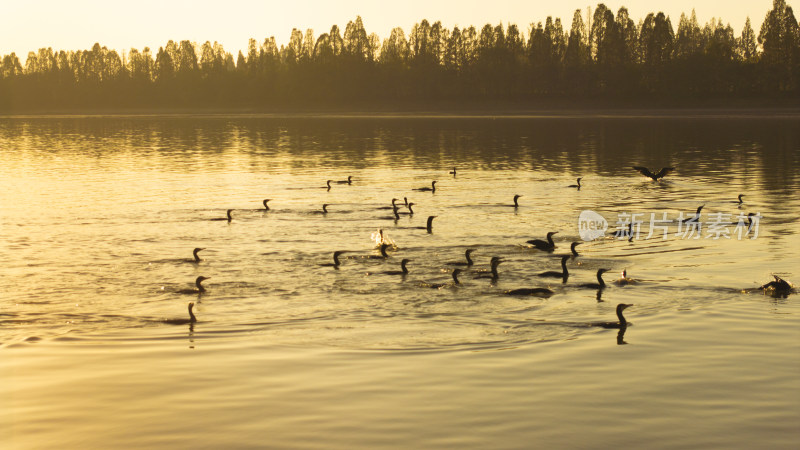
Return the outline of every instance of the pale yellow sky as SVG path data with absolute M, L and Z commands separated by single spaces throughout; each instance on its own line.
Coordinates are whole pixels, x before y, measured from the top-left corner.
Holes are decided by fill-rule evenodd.
M 23 63 L 27 52 L 42 47 L 71 50 L 88 49 L 96 42 L 119 51 L 148 46 L 155 50 L 168 40 L 217 41 L 233 54 L 245 49 L 249 38 L 253 37 L 260 42 L 273 35 L 280 45 L 287 42 L 292 28 L 313 29 L 315 36 L 328 31 L 334 23 L 343 30 L 349 20 L 361 15 L 368 33 L 376 32 L 382 39 L 388 37 L 392 27 L 400 26 L 407 34 L 414 24 L 424 19 L 431 21 L 441 20 L 446 27 L 475 25 L 478 29 L 487 23 L 515 23 L 526 32 L 529 24 L 545 20 L 548 15 L 560 18 L 568 31 L 575 9 L 595 8 L 597 4 L 581 0 L 461 0 L 457 1 L 409 0 L 394 2 L 355 0 L 324 1 L 316 0 L 250 1 L 246 0 L 204 1 L 141 0 L 112 2 L 92 0 L 51 1 L 47 0 L 3 0 L 3 23 L 0 27 L 0 54 L 17 53 Z M 604 2 L 615 13 L 620 6 L 626 6 L 636 23 L 650 12 L 662 11 L 669 15 L 676 30 L 681 11 L 688 13 L 694 8 L 701 26 L 713 17 L 722 18 L 725 23 L 730 23 L 738 37 L 748 15 L 757 35 L 765 15 L 772 5 L 772 0 L 629 0 Z

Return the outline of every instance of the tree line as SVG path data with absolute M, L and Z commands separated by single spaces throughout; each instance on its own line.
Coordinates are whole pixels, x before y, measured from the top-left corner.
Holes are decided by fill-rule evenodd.
M 439 22 L 420 21 L 407 34 L 398 26 L 383 41 L 374 33 L 368 34 L 360 17 L 348 23 L 343 32 L 336 26 L 316 37 L 312 30 L 293 29 L 288 44 L 278 46 L 273 36 L 260 43 L 251 38 L 247 50 L 234 56 L 217 43 L 169 42 L 155 52 L 148 48 L 120 53 L 96 43 L 90 50 L 68 51 L 43 48 L 28 54 L 24 66 L 14 53 L 3 56 L 0 65 L 0 111 L 108 108 L 311 108 L 404 107 L 508 105 L 532 107 L 549 102 L 596 101 L 609 104 L 660 102 L 690 104 L 709 99 L 798 99 L 800 67 L 800 25 L 785 0 L 775 0 L 756 36 L 748 18 L 738 38 L 729 24 L 715 18 L 701 27 L 694 13 L 681 15 L 676 31 L 668 16 L 654 12 L 635 23 L 624 6 L 615 13 L 602 4 L 586 11 L 576 10 L 567 31 L 559 18 L 548 17 L 524 32 L 515 24 L 447 29 Z

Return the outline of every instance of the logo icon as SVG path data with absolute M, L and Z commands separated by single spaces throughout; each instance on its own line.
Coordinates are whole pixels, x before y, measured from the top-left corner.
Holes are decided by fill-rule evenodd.
M 608 223 L 602 215 L 590 210 L 584 210 L 579 214 L 578 222 L 579 236 L 585 241 L 591 241 L 603 237 L 608 227 Z

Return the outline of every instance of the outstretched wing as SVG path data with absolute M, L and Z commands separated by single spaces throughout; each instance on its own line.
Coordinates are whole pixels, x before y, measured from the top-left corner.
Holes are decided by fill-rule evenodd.
M 633 168 L 643 175 L 653 179 L 655 180 L 657 176 L 653 174 L 648 168 L 640 166 L 633 166 Z
M 655 175 L 654 179 L 662 178 L 675 170 L 675 168 L 673 167 L 666 167 L 662 169 Z

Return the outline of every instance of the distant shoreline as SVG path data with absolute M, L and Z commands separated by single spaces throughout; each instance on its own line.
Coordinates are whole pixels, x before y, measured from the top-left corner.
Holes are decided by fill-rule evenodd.
M 352 109 L 289 110 L 227 109 L 171 108 L 159 109 L 125 109 L 49 110 L 13 113 L 0 113 L 0 119 L 57 118 L 82 118 L 123 117 L 136 118 L 159 117 L 169 118 L 192 117 L 212 118 L 220 117 L 292 119 L 321 119 L 330 118 L 353 119 L 415 119 L 419 118 L 440 119 L 488 119 L 492 118 L 545 119 L 549 118 L 572 119 L 590 118 L 603 119 L 689 119 L 693 118 L 714 119 L 760 118 L 765 119 L 800 119 L 800 107 L 734 107 L 701 107 L 649 108 L 639 107 L 518 109 L 514 108 L 407 110 L 392 111 L 388 110 Z

